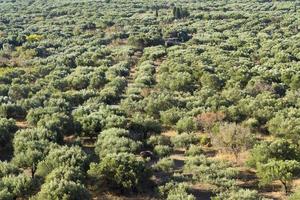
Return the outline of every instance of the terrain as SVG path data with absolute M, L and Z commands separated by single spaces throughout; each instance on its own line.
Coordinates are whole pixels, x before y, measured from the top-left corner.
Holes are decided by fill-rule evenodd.
M 0 200 L 20 199 L 41 200 L 125 199 L 210 200 L 300 200 L 300 17 L 300 1 L 238 0 L 182 0 L 176 1 L 150 0 L 0 0 Z

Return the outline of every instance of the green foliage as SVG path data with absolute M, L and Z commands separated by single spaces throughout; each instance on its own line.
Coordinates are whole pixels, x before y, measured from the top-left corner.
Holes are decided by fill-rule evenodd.
M 1 178 L 0 183 L 0 194 L 2 195 L 1 193 L 7 192 L 7 194 L 5 196 L 3 193 L 4 198 L 10 199 L 12 197 L 17 198 L 15 197 L 20 197 L 24 196 L 32 191 L 33 187 L 33 183 L 31 178 L 23 174 L 18 174 L 20 175 L 8 175 Z
M 166 125 L 167 125 L 171 126 L 176 124 L 180 119 L 182 112 L 181 112 L 177 109 L 176 108 L 172 108 L 172 109 L 167 110 L 160 113 L 162 123 Z
M 189 12 L 188 12 L 187 8 L 178 7 L 174 7 L 173 10 L 173 15 L 174 19 L 179 19 L 184 18 L 188 16 L 189 16 Z
M 196 156 L 200 155 L 204 152 L 202 148 L 200 146 L 196 145 L 194 145 L 192 144 L 185 153 L 186 156 Z
M 136 141 L 130 138 L 129 131 L 122 129 L 115 128 L 111 128 L 101 132 L 98 137 L 97 141 L 95 145 L 95 151 L 97 155 L 101 158 L 106 156 L 107 154 L 112 153 L 121 153 L 119 152 L 135 153 L 139 150 L 140 150 L 142 143 L 138 141 Z
M 275 180 L 279 180 L 282 184 L 284 188 L 284 191 L 287 192 L 291 183 L 292 180 L 299 171 L 299 162 L 298 162 L 294 160 L 285 160 L 287 161 L 279 160 L 269 160 L 266 164 L 262 164 L 258 165 L 257 172 L 257 174 L 260 179 L 260 184 L 263 185 L 269 184 Z
M 192 132 L 197 130 L 197 124 L 193 118 L 191 117 L 187 117 L 180 119 L 176 124 L 176 129 L 179 133 L 186 132 Z
M 20 171 L 18 167 L 11 163 L 4 161 L 0 161 L 0 176 L 1 178 L 8 175 L 15 175 L 19 174 Z
M 290 109 L 285 109 L 280 112 L 276 113 L 276 114 L 268 123 L 268 131 L 281 137 L 283 137 L 292 139 L 296 142 L 299 138 L 298 135 L 300 126 L 299 121 L 299 110 L 294 108 L 288 108 Z
M 142 189 L 142 185 L 147 181 L 150 175 L 149 171 L 145 165 L 145 161 L 139 158 L 132 154 L 126 153 L 121 153 L 117 154 L 108 154 L 101 160 L 99 164 L 93 163 L 90 165 L 90 169 L 88 172 L 89 175 L 99 180 L 102 184 L 119 190 L 120 191 L 129 191 L 137 189 L 140 190 Z
M 247 162 L 249 166 L 256 167 L 258 164 L 263 163 L 267 163 L 269 159 L 282 160 L 295 160 L 299 161 L 299 147 L 296 145 L 284 139 L 277 139 L 271 142 L 262 142 L 258 144 L 257 143 L 251 151 L 250 156 Z
M 196 198 L 192 195 L 187 193 L 187 188 L 182 185 L 178 185 L 178 186 L 170 190 L 167 197 L 167 200 L 195 200 Z
M 154 170 L 156 171 L 171 172 L 173 171 L 175 167 L 175 163 L 173 159 L 165 157 L 165 158 L 160 159 L 153 167 Z
M 1 103 L 0 108 L 0 117 L 9 118 L 19 119 L 23 119 L 25 117 L 26 113 L 26 112 L 23 107 L 14 103 Z
M 183 133 L 176 135 L 177 136 L 171 138 L 171 141 L 173 145 L 177 148 L 188 148 L 191 144 L 195 144 L 199 143 L 199 136 L 197 134 L 193 133 Z
M 56 168 L 50 173 L 46 176 L 45 181 L 46 183 L 50 183 L 53 180 L 67 180 L 77 182 L 84 180 L 84 175 L 82 171 L 79 167 L 75 166 L 64 166 L 64 165 Z
M 234 179 L 237 175 L 237 171 L 228 164 L 224 162 L 216 161 L 210 160 L 212 159 L 207 158 L 203 155 L 199 155 L 201 156 L 188 157 L 185 161 L 184 170 L 184 172 L 188 173 L 192 173 L 194 181 L 195 180 L 200 181 L 202 182 L 211 184 L 216 186 L 216 190 L 219 191 L 224 191 L 235 187 L 236 183 Z
M 159 157 L 164 157 L 169 156 L 172 152 L 173 151 L 172 147 L 171 147 L 167 145 L 157 145 L 153 148 L 155 149 L 153 150 L 155 154 Z
M 86 169 L 87 165 L 87 155 L 83 152 L 81 148 L 77 146 L 71 147 L 63 146 L 58 148 L 54 148 L 50 150 L 48 155 L 44 158 L 44 160 L 39 163 L 37 167 L 37 174 L 44 177 L 46 176 L 55 169 L 62 166 L 67 167 L 77 167 L 82 170 Z
M 184 199 L 190 200 L 194 200 L 195 198 L 193 195 L 188 193 L 188 189 L 189 189 L 188 185 L 185 183 L 180 183 L 178 184 L 174 182 L 169 182 L 164 185 L 159 187 L 159 193 L 161 197 L 161 198 L 171 200 L 177 200 L 175 199 L 182 200 L 186 200 Z
M 147 144 L 152 145 L 150 146 L 155 147 L 157 145 L 171 145 L 170 137 L 169 139 L 168 137 L 161 135 L 151 135 L 147 140 Z
M 43 185 L 40 192 L 32 199 L 37 199 L 37 200 L 41 199 L 48 200 L 61 200 L 59 199 L 68 200 L 80 200 L 84 199 L 88 200 L 91 199 L 89 192 L 86 190 L 82 184 L 67 180 L 63 179 L 54 179 L 44 184 Z
M 258 192 L 254 190 L 244 189 L 237 189 L 239 190 L 234 190 L 218 194 L 217 196 L 212 198 L 214 200 L 248 200 L 258 200 L 262 199 L 263 200 L 263 198 L 259 197 L 259 196 Z
M 32 177 L 34 177 L 37 167 L 38 163 L 43 160 L 51 148 L 52 146 L 51 142 L 48 140 L 52 139 L 52 135 L 47 130 L 41 129 L 25 129 L 17 132 L 15 136 L 13 141 L 14 155 L 13 162 L 18 166 L 24 168 L 30 168 Z M 56 139 L 55 135 L 54 137 L 53 136 L 54 140 Z
M 86 170 L 86 156 L 80 149 L 91 154 L 91 159 L 103 159 L 110 153 L 120 153 L 127 152 L 136 154 L 153 150 L 161 156 L 168 155 L 173 147 L 186 149 L 187 155 L 197 155 L 190 167 L 194 180 L 211 184 L 214 191 L 238 198 L 253 198 L 255 192 L 239 191 L 229 165 L 201 157 L 199 145 L 210 147 L 210 140 L 202 134 L 191 133 L 205 130 L 216 147 L 237 154 L 251 145 L 249 132 L 270 135 L 272 139 L 278 137 L 285 140 L 258 144 L 250 153 L 253 167 L 263 166 L 274 160 L 281 162 L 299 161 L 299 110 L 300 106 L 299 43 L 299 22 L 298 1 L 246 1 L 238 0 L 202 1 L 148 1 L 110 0 L 98 1 L 90 0 L 32 1 L 0 0 L 0 117 L 18 119 L 18 125 L 29 125 L 17 133 L 8 127 L 16 127 L 0 118 L 0 142 L 1 160 L 10 159 L 10 142 L 13 138 L 13 157 L 10 162 L 21 170 L 31 170 L 33 176 L 37 167 L 41 177 L 34 177 L 36 198 L 45 199 L 88 199 L 82 184 L 89 184 L 91 180 L 83 181 Z M 31 192 L 16 196 L 5 188 L 0 190 L 0 199 L 30 198 Z M 182 134 L 173 137 L 171 142 L 162 137 L 150 137 L 173 128 Z M 188 190 L 179 188 L 172 191 L 171 199 L 189 199 Z M 178 167 L 179 176 L 168 174 L 167 178 L 176 179 L 176 183 L 190 179 Z M 13 173 L 3 177 L 20 176 L 13 166 L 4 164 L 3 173 Z M 71 151 L 74 147 L 61 147 L 65 143 L 70 146 L 80 140 L 83 146 Z M 96 157 L 90 149 L 90 144 L 96 137 Z M 102 187 L 101 192 L 109 192 L 109 188 Z M 167 193 L 162 199 L 168 199 Z M 189 157 L 186 162 L 190 164 Z
M 17 128 L 15 121 L 12 119 L 10 119 L 0 118 L 0 145 L 3 147 L 10 143 L 12 138 L 13 138 L 14 133 L 16 132 Z

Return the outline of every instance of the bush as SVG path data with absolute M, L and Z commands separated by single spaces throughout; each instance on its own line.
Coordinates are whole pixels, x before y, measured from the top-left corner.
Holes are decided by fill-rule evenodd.
M 237 171 L 228 164 L 228 163 L 220 161 L 215 161 L 205 157 L 204 155 L 200 155 L 200 156 L 191 157 L 187 157 L 185 161 L 184 170 L 184 172 L 193 174 L 192 175 L 194 180 L 203 182 L 204 183 L 208 183 L 216 186 L 215 190 L 220 192 L 221 191 L 225 191 L 231 188 L 237 187 L 236 186 L 236 182 L 235 178 L 237 177 Z
M 294 160 L 288 160 L 282 161 L 284 160 L 270 160 L 265 164 L 259 164 L 257 168 L 257 174 L 260 179 L 260 185 L 266 185 L 271 183 L 276 180 L 278 180 L 282 183 L 284 191 L 286 194 L 288 191 L 292 180 L 298 173 L 300 168 L 299 166 L 299 162 L 298 162 Z
M 256 167 L 260 164 L 264 164 L 268 162 L 268 160 L 272 159 L 279 160 L 295 160 L 300 161 L 300 152 L 299 147 L 285 139 L 277 139 L 271 142 L 267 142 L 265 141 L 255 145 L 253 149 L 250 152 L 250 156 L 248 160 L 247 159 L 247 164 L 251 167 Z
M 195 145 L 191 144 L 189 148 L 185 153 L 186 156 L 196 156 L 200 155 L 204 152 L 200 146 Z
M 159 194 L 161 198 L 161 199 L 176 200 L 192 200 L 196 199 L 193 195 L 189 194 L 188 193 L 188 185 L 185 183 L 178 183 L 171 181 L 173 182 L 169 182 L 164 185 L 159 187 Z
M 26 111 L 20 106 L 16 104 L 8 103 L 6 104 L 1 104 L 0 107 L 0 117 L 9 118 L 19 119 L 23 119 L 26 115 Z
M 247 200 L 261 200 L 264 198 L 259 197 L 258 192 L 256 190 L 242 189 L 237 189 L 239 190 L 234 190 L 218 194 L 217 196 L 212 198 L 212 200 Z
M 128 131 L 124 129 L 113 128 L 102 131 L 98 137 L 97 141 L 95 145 L 95 152 L 100 158 L 105 156 L 110 153 L 118 153 L 122 152 L 133 153 L 137 153 L 139 149 L 140 150 L 142 143 L 134 140 L 129 137 L 129 131 Z
M 191 144 L 195 144 L 199 143 L 199 138 L 196 134 L 192 133 L 183 133 L 176 135 L 177 136 L 171 138 L 171 141 L 173 145 L 177 148 L 188 148 Z
M 168 110 L 167 110 L 160 113 L 160 118 L 163 124 L 170 126 L 172 126 L 176 124 L 182 115 L 182 111 L 181 113 L 178 109 L 174 108 L 173 108 Z
M 45 177 L 51 172 L 55 169 L 62 166 L 67 167 L 77 167 L 82 170 L 86 169 L 87 167 L 87 155 L 82 151 L 80 147 L 76 146 L 71 147 L 63 146 L 62 147 L 51 149 L 49 153 L 42 162 L 39 163 L 37 167 L 37 174 L 41 176 Z
M 172 152 L 173 149 L 171 149 L 173 148 L 167 145 L 156 145 L 154 148 L 154 153 L 159 157 L 164 157 L 169 156 Z
M 192 194 L 188 194 L 187 192 L 187 188 L 183 187 L 181 186 L 183 185 L 178 185 L 178 186 L 170 190 L 167 197 L 167 200 L 196 200 L 196 199 Z
M 14 134 L 17 130 L 17 126 L 16 125 L 15 120 L 12 119 L 0 118 L 0 146 L 3 147 L 9 144 L 10 144 L 11 140 L 12 139 Z
M 39 199 L 48 200 L 60 199 L 77 200 L 83 200 L 81 199 L 87 200 L 91 199 L 91 197 L 89 193 L 82 184 L 74 182 L 69 180 L 61 179 L 54 179 L 42 185 L 40 192 L 37 195 L 34 199 L 39 200 Z
M 238 158 L 239 153 L 245 150 L 246 150 L 252 146 L 254 139 L 253 135 L 251 134 L 250 129 L 234 123 L 230 124 L 227 123 L 220 125 L 219 130 L 220 131 L 212 136 L 212 141 L 214 145 L 230 152 L 234 154 L 236 159 Z
M 139 158 L 132 154 L 126 153 L 121 153 L 117 154 L 109 154 L 104 157 L 99 164 L 93 163 L 90 165 L 90 169 L 88 172 L 89 175 L 99 180 L 101 184 L 105 185 L 113 189 L 117 189 L 119 191 L 123 191 L 142 190 L 143 184 L 149 179 L 150 175 L 149 171 L 145 165 L 145 161 Z
M 153 169 L 156 171 L 160 171 L 167 172 L 169 173 L 173 171 L 175 167 L 175 163 L 173 159 L 169 158 L 164 158 L 160 159 L 154 166 L 153 164 Z
M 193 119 L 195 118 L 190 117 L 186 117 L 181 119 L 176 123 L 176 129 L 179 133 L 186 132 L 192 132 L 197 130 L 197 124 L 195 120 Z
M 147 144 L 152 146 L 153 147 L 157 145 L 171 145 L 170 139 L 168 137 L 161 135 L 154 135 L 150 136 L 147 140 Z
M 23 174 L 18 174 L 20 175 L 10 175 L 2 177 L 0 181 L 0 191 L 3 190 L 9 191 L 8 192 L 8 194 L 11 194 L 14 198 L 18 197 L 22 197 L 27 194 L 30 194 L 33 188 L 33 183 L 31 178 Z
M 0 161 L 0 178 L 4 177 L 5 176 L 12 175 L 16 175 L 20 173 L 20 172 L 19 168 L 11 163 L 9 163 L 5 161 Z
M 53 180 L 66 180 L 76 182 L 80 182 L 84 180 L 84 173 L 79 167 L 69 166 L 60 166 L 56 168 L 51 172 L 51 173 L 47 175 L 45 181 L 46 183 L 50 183 Z

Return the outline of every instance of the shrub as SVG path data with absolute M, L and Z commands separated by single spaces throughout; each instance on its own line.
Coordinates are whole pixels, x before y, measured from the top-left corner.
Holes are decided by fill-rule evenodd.
M 185 153 L 186 156 L 194 156 L 201 155 L 203 152 L 202 148 L 200 146 L 191 144 L 189 148 Z
M 182 112 L 181 112 L 177 109 L 176 108 L 172 108 L 172 109 L 167 110 L 160 113 L 160 118 L 163 124 L 167 125 L 172 126 L 176 124 L 180 118 L 182 114 Z
M 18 197 L 22 197 L 26 194 L 30 194 L 33 188 L 33 183 L 31 178 L 23 174 L 18 174 L 20 175 L 10 175 L 2 177 L 0 181 L 0 191 L 4 189 L 4 190 L 8 191 L 8 195 L 9 194 L 15 198 Z
M 255 190 L 243 189 L 239 189 L 237 190 L 232 190 L 227 192 L 223 192 L 219 194 L 215 197 L 212 198 L 212 200 L 224 200 L 222 199 L 231 200 L 263 200 L 263 198 L 259 197 L 258 192 Z
M 84 199 L 87 200 L 91 199 L 91 197 L 89 193 L 82 184 L 74 182 L 69 180 L 61 179 L 54 179 L 50 181 L 43 184 L 40 191 L 34 199 L 36 198 L 37 200 L 40 199 L 48 200 L 61 199 L 80 200 Z
M 299 161 L 300 157 L 300 152 L 299 147 L 287 140 L 283 139 L 277 139 L 271 142 L 267 142 L 265 141 L 255 145 L 253 149 L 250 152 L 250 156 L 247 162 L 247 164 L 251 167 L 257 167 L 258 164 L 263 164 L 267 163 L 269 159 L 282 160 L 295 160 Z
M 51 172 L 55 169 L 62 166 L 67 167 L 77 167 L 82 170 L 86 169 L 87 165 L 87 155 L 82 151 L 80 147 L 76 146 L 71 147 L 63 146 L 62 147 L 56 148 L 51 149 L 49 153 L 42 162 L 39 163 L 37 167 L 37 174 L 41 176 L 45 177 Z
M 216 186 L 216 190 L 219 191 L 223 191 L 227 190 L 236 186 L 236 181 L 235 179 L 237 175 L 237 171 L 228 164 L 229 163 L 219 161 L 215 161 L 205 157 L 204 155 L 200 155 L 200 156 L 191 157 L 187 157 L 185 161 L 184 170 L 184 172 L 193 174 L 193 179 L 199 181 L 206 183 L 208 183 Z
M 181 183 L 169 182 L 164 185 L 159 187 L 159 192 L 160 196 L 162 199 L 173 200 L 195 200 L 196 198 L 192 195 L 188 193 L 188 185 L 185 183 Z
M 143 186 L 143 183 L 147 181 L 150 176 L 150 172 L 145 165 L 145 161 L 139 158 L 132 154 L 126 153 L 121 153 L 117 154 L 113 153 L 107 155 L 101 160 L 99 164 L 93 163 L 90 165 L 90 169 L 88 172 L 89 175 L 98 179 L 101 183 L 114 189 L 119 189 L 119 191 L 124 191 L 141 190 Z
M 18 167 L 11 163 L 9 163 L 5 161 L 0 161 L 0 178 L 4 177 L 5 176 L 12 175 L 16 175 L 20 173 L 20 171 Z
M 195 144 L 199 143 L 199 139 L 197 135 L 193 133 L 183 133 L 176 135 L 177 136 L 171 138 L 171 141 L 176 148 L 186 148 L 190 146 L 191 144 Z
M 154 166 L 153 164 L 153 169 L 156 171 L 160 171 L 167 172 L 169 173 L 173 171 L 175 167 L 175 163 L 173 159 L 169 158 L 164 158 L 160 159 Z
M 157 156 L 158 154 L 158 157 L 164 157 L 169 156 L 172 152 L 173 149 L 171 149 L 173 148 L 167 145 L 156 145 L 154 148 L 154 152 Z
M 176 124 L 176 129 L 179 133 L 186 132 L 192 132 L 197 130 L 197 124 L 195 120 L 191 117 L 187 117 L 180 119 Z
M 23 119 L 26 115 L 26 111 L 20 106 L 16 104 L 8 103 L 4 104 L 1 104 L 0 107 L 0 117 L 9 118 L 19 119 Z
M 98 137 L 97 141 L 95 145 L 95 151 L 97 155 L 101 158 L 101 157 L 105 157 L 108 153 L 121 153 L 119 152 L 136 153 L 141 147 L 141 142 L 137 141 L 135 141 L 129 137 L 129 131 L 128 131 L 124 129 L 113 128 L 102 131 Z
M 219 130 L 220 131 L 212 136 L 212 141 L 214 145 L 230 152 L 234 154 L 236 159 L 237 159 L 240 152 L 244 150 L 246 150 L 251 147 L 254 138 L 250 131 L 250 129 L 234 123 L 230 124 L 227 123 L 220 125 Z
M 151 145 L 153 147 L 157 145 L 171 145 L 170 139 L 168 137 L 161 135 L 154 135 L 150 136 L 147 140 L 147 144 Z
M 287 193 L 292 180 L 296 175 L 299 171 L 299 162 L 298 162 L 294 160 L 284 160 L 286 161 L 280 160 L 270 160 L 265 164 L 259 164 L 257 168 L 257 174 L 260 179 L 260 185 L 266 185 L 276 180 L 278 180 L 282 183 L 283 187 L 285 193 Z
M 11 138 L 12 139 L 14 134 L 17 130 L 17 126 L 16 125 L 15 120 L 11 119 L 0 118 L 0 145 L 3 147 L 7 145 L 11 142 Z

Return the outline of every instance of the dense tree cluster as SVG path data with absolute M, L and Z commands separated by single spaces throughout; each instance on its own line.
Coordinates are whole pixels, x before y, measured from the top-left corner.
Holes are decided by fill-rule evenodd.
M 299 1 L 241 0 L 200 1 L 184 0 L 156 1 L 140 0 L 134 1 L 124 0 L 86 1 L 0 0 L 0 199 L 63 199 L 67 200 L 84 199 L 95 199 L 110 192 L 120 195 L 150 195 L 153 199 L 184 200 L 199 199 L 194 186 L 202 183 L 210 186 L 211 198 L 218 200 L 251 200 L 263 198 L 263 187 L 277 181 L 282 184 L 286 193 L 290 192 L 293 180 L 299 176 L 300 148 L 300 74 Z M 239 158 L 244 151 L 250 151 L 247 161 L 248 167 L 254 168 L 259 181 L 251 190 L 239 184 L 241 178 L 236 166 L 241 164 Z M 232 163 L 213 157 L 220 152 L 236 158 Z M 289 199 L 297 199 L 300 194 L 297 190 Z

